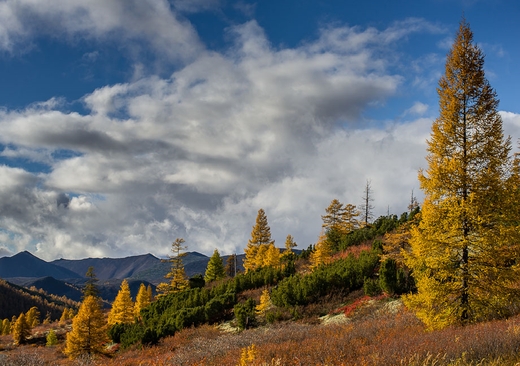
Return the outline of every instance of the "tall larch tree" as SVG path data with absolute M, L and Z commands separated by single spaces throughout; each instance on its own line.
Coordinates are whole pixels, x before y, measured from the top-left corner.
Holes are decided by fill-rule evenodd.
M 25 314 L 21 313 L 12 327 L 11 331 L 13 339 L 14 344 L 17 345 L 23 344 L 31 334 L 31 329 L 27 321 Z
M 141 283 L 137 294 L 135 303 L 134 308 L 134 314 L 135 318 L 140 319 L 141 315 L 140 314 L 141 310 L 147 307 L 151 302 L 151 295 L 148 293 L 147 288 L 143 283 Z
M 129 286 L 126 279 L 121 282 L 120 289 L 112 305 L 112 307 L 108 315 L 108 324 L 109 326 L 113 325 L 117 323 L 125 324 L 132 323 L 134 319 L 135 310 L 134 303 L 132 300 Z
M 206 269 L 204 279 L 207 283 L 224 278 L 226 274 L 224 266 L 223 261 L 217 249 L 215 249 L 213 255 L 211 256 Z
M 79 309 L 78 313 L 74 318 L 72 322 L 72 330 L 66 334 L 66 346 L 63 352 L 72 359 L 84 354 L 94 354 L 103 353 L 104 345 L 107 341 L 106 326 L 105 320 L 101 308 L 100 302 L 98 297 L 90 295 L 85 297 Z
M 246 272 L 254 270 L 262 266 L 264 259 L 262 256 L 266 254 L 269 244 L 274 244 L 274 240 L 271 239 L 271 234 L 266 215 L 264 209 L 259 209 L 257 216 L 255 225 L 253 227 L 251 234 L 251 238 L 248 242 L 245 252 L 244 267 Z
M 171 293 L 176 293 L 189 287 L 189 281 L 186 275 L 182 258 L 187 254 L 182 252 L 188 248 L 182 244 L 186 241 L 182 238 L 177 238 L 172 244 L 171 252 L 175 254 L 169 257 L 169 261 L 171 264 L 171 270 L 164 278 L 170 279 L 169 283 L 160 283 L 156 288 L 160 297 Z
M 30 310 L 26 313 L 25 318 L 26 316 L 26 321 L 29 327 L 32 328 L 40 324 L 40 317 L 41 315 L 39 309 L 35 306 L 34 306 L 30 308 Z
M 467 22 L 463 19 L 460 24 L 455 41 L 447 57 L 444 76 L 440 79 L 438 88 L 440 115 L 433 123 L 431 136 L 428 141 L 427 170 L 419 173 L 420 184 L 425 196 L 419 225 L 412 229 L 410 243 L 412 251 L 405 256 L 406 264 L 412 269 L 418 290 L 417 294 L 405 297 L 406 304 L 432 329 L 439 328 L 452 324 L 467 324 L 471 322 L 510 315 L 510 305 L 520 299 L 520 293 L 518 288 L 520 248 L 519 216 L 515 195 L 518 196 L 518 180 L 512 167 L 510 139 L 504 137 L 501 116 L 497 113 L 498 100 L 484 73 L 484 54 L 473 41 L 473 35 Z

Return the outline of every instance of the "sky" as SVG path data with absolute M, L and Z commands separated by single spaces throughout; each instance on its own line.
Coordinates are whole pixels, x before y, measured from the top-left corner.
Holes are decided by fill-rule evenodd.
M 174 238 L 183 237 L 189 250 L 211 255 L 216 248 L 223 255 L 243 252 L 259 209 L 264 208 L 276 246 L 283 247 L 287 234 L 292 234 L 300 250 L 317 241 L 326 207 L 334 199 L 360 206 L 366 182 L 370 181 L 375 216 L 405 212 L 412 193 L 421 201 L 423 197 L 417 178 L 418 170 L 425 167 L 426 144 L 433 120 L 438 116 L 437 84 L 444 71 L 445 59 L 463 15 L 473 31 L 475 41 L 485 53 L 485 74 L 498 95 L 505 133 L 511 136 L 515 152 L 520 138 L 519 2 L 515 0 L 408 0 L 404 1 L 288 0 L 229 1 L 223 0 L 1 0 L 0 9 L 0 256 L 9 256 L 25 249 L 45 260 L 96 257 L 121 257 L 150 253 L 162 258 L 169 254 Z

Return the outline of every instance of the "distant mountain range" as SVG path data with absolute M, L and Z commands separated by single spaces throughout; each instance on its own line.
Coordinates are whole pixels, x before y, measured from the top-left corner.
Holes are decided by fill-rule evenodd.
M 81 300 L 81 289 L 86 281 L 85 274 L 90 266 L 94 268 L 102 298 L 110 302 L 115 298 L 123 279 L 128 279 L 132 295 L 135 296 L 141 283 L 146 285 L 151 284 L 154 289 L 157 284 L 165 281 L 165 276 L 171 268 L 171 264 L 150 254 L 120 258 L 89 258 L 77 260 L 61 259 L 47 262 L 26 251 L 11 256 L 0 258 L 0 278 L 23 287 L 29 288 L 33 286 L 38 289 L 42 289 L 48 293 L 69 298 L 76 301 Z M 187 276 L 191 277 L 197 274 L 204 274 L 210 257 L 197 252 L 189 252 L 182 258 Z M 237 256 L 237 270 L 242 271 L 243 254 Z M 223 260 L 225 265 L 228 257 L 224 255 Z

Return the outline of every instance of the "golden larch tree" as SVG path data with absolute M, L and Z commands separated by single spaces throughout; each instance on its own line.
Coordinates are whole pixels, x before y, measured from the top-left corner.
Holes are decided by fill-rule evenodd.
M 355 205 L 349 204 L 344 205 L 338 199 L 333 199 L 330 204 L 325 210 L 327 214 L 321 216 L 323 222 L 322 227 L 327 232 L 335 231 L 337 233 L 341 235 L 345 235 L 358 228 L 359 224 L 357 218 L 360 214 Z
M 10 323 L 9 319 L 5 318 L 2 323 L 2 330 L 1 334 L 3 335 L 7 335 L 11 333 L 11 323 Z
M 106 332 L 106 323 L 101 308 L 99 298 L 95 296 L 90 295 L 85 297 L 79 309 L 78 313 L 74 318 L 72 322 L 72 330 L 66 334 L 66 345 L 64 352 L 69 358 L 73 359 L 83 354 L 89 354 L 103 353 L 104 345 L 108 340 Z
M 30 308 L 30 310 L 26 313 L 25 318 L 26 316 L 26 321 L 29 327 L 32 328 L 40 324 L 40 317 L 41 315 L 39 309 L 35 306 L 34 306 Z
M 276 268 L 280 267 L 281 261 L 281 256 L 280 249 L 276 248 L 274 244 L 270 244 L 267 246 L 267 250 L 265 255 L 264 266 L 269 266 L 275 268 Z
M 332 250 L 331 245 L 328 239 L 326 234 L 322 231 L 315 246 L 313 251 L 310 256 L 310 266 L 312 270 L 323 264 L 329 263 L 332 257 Z
M 412 229 L 410 241 L 411 251 L 405 255 L 406 264 L 412 269 L 418 290 L 417 294 L 406 296 L 404 301 L 432 330 L 453 324 L 467 324 L 471 322 L 510 315 L 512 304 L 520 299 L 518 283 L 520 250 L 519 215 L 516 201 L 518 194 L 517 177 L 513 169 L 510 139 L 504 137 L 501 117 L 497 111 L 498 101 L 494 92 L 484 75 L 484 54 L 473 41 L 473 35 L 467 22 L 462 20 L 453 45 L 447 57 L 444 76 L 440 79 L 438 88 L 440 115 L 433 123 L 431 136 L 428 141 L 427 170 L 419 173 L 421 188 L 425 194 L 420 224 Z
M 245 252 L 244 267 L 246 272 L 262 267 L 264 260 L 264 255 L 268 248 L 269 244 L 274 244 L 274 240 L 271 239 L 271 234 L 266 215 L 264 209 L 259 209 L 257 216 L 255 225 L 253 227 L 251 234 L 251 238 L 248 242 Z
M 134 314 L 135 318 L 140 319 L 140 314 L 141 310 L 147 307 L 151 302 L 151 297 L 147 290 L 147 287 L 142 283 L 141 283 L 137 294 L 134 309 Z
M 108 315 L 108 326 L 118 323 L 125 324 L 134 322 L 135 307 L 131 297 L 130 289 L 126 279 L 121 282 L 120 289 L 112 305 L 112 307 Z
M 285 241 L 285 249 L 284 254 L 288 254 L 292 253 L 292 249 L 296 247 L 297 245 L 298 244 L 294 241 L 294 237 L 292 235 L 288 234 Z
M 159 294 L 158 296 L 164 296 L 171 293 L 175 293 L 183 290 L 189 287 L 189 281 L 186 275 L 182 258 L 187 254 L 181 252 L 187 249 L 187 246 L 181 245 L 186 241 L 182 238 L 177 238 L 172 244 L 171 251 L 176 255 L 170 256 L 168 261 L 171 263 L 171 270 L 166 274 L 165 278 L 170 279 L 169 283 L 160 283 L 156 289 Z
M 21 313 L 12 327 L 11 331 L 14 344 L 17 345 L 23 344 L 31 334 L 31 329 L 27 321 L 25 314 Z

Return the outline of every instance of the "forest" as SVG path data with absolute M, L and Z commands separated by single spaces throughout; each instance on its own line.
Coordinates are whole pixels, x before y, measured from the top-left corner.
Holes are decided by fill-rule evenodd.
M 142 284 L 135 299 L 131 297 L 127 280 L 123 282 L 110 310 L 103 311 L 96 283 L 95 268 L 90 269 L 81 304 L 63 304 L 60 320 L 54 312 L 41 324 L 41 314 L 55 308 L 20 308 L 20 316 L 2 321 L 0 365 L 44 364 L 145 365 L 512 365 L 520 363 L 520 264 L 520 207 L 520 161 L 512 151 L 511 138 L 504 135 L 496 94 L 485 77 L 483 53 L 474 41 L 470 26 L 462 19 L 453 45 L 447 57 L 445 72 L 439 82 L 439 117 L 433 122 L 426 159 L 429 167 L 419 172 L 419 180 L 426 199 L 419 205 L 412 192 L 407 212 L 373 218 L 372 193 L 369 179 L 364 189 L 364 203 L 358 207 L 334 197 L 322 215 L 322 228 L 316 243 L 298 251 L 293 235 L 288 234 L 283 249 L 274 245 L 266 211 L 260 208 L 245 248 L 244 273 L 237 272 L 233 257 L 224 263 L 218 250 L 214 251 L 204 274 L 187 278 L 182 261 L 187 246 L 183 238 L 176 238 L 171 245 L 170 271 L 155 293 Z

